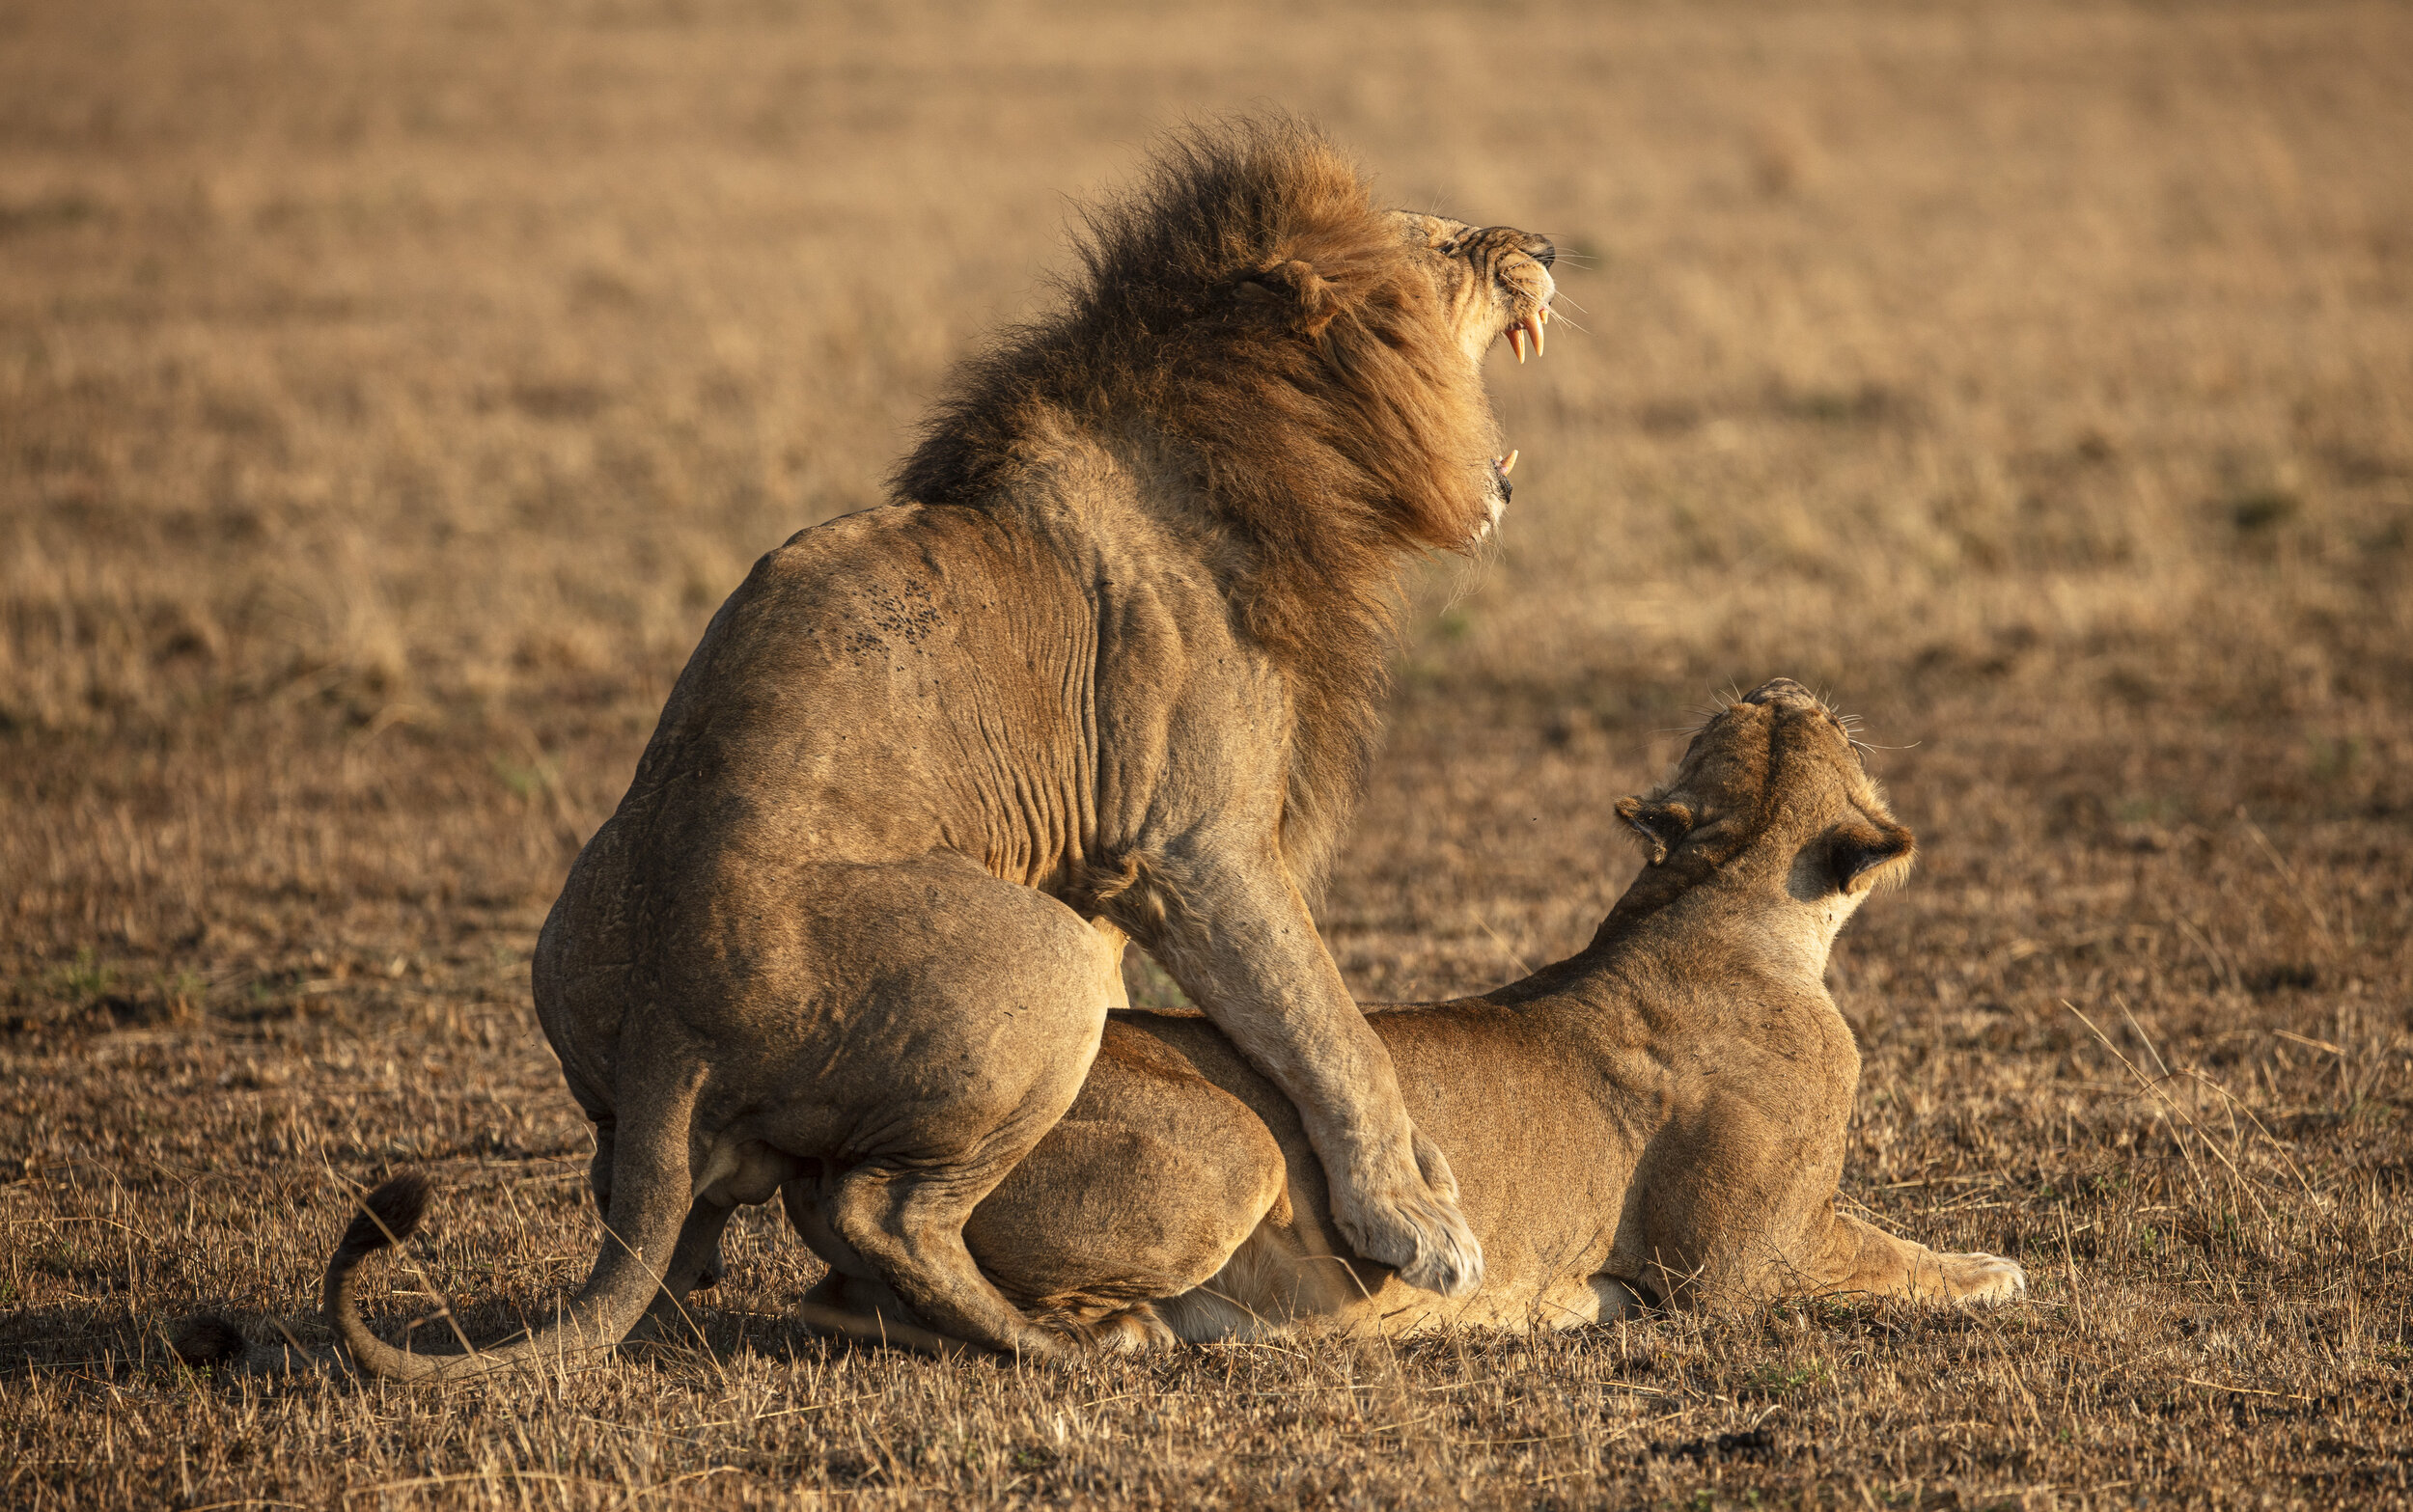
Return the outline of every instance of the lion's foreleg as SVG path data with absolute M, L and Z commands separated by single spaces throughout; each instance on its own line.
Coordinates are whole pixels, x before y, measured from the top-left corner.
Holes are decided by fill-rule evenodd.
M 1390 1056 L 1355 1003 L 1319 937 L 1304 899 L 1276 858 L 1264 857 L 1261 867 L 1211 871 L 1172 885 L 1185 905 L 1169 911 L 1154 947 L 1161 961 L 1247 1059 L 1289 1096 L 1329 1179 L 1334 1221 L 1357 1254 L 1397 1268 L 1405 1283 L 1455 1298 L 1471 1293 L 1483 1278 L 1482 1250 L 1456 1204 L 1456 1183 L 1440 1151 L 1419 1138 L 1406 1113 Z

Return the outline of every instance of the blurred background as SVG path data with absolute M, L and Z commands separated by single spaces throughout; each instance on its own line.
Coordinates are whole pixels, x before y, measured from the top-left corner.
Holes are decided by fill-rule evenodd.
M 1627 874 L 1606 805 L 1653 777 L 1715 690 L 1789 674 L 1861 715 L 1933 866 L 1980 867 L 1961 930 L 2069 965 L 2056 940 L 2143 928 L 2214 984 L 2404 979 L 2401 948 L 2359 974 L 2322 965 L 2365 898 L 2374 943 L 2405 908 L 2413 435 L 2413 15 L 2394 5 L 1191 7 L 446 3 L 16 6 L 0 29 L 0 894 L 11 1010 L 27 1025 L 330 1011 L 451 961 L 516 1013 L 525 947 L 576 846 L 613 805 L 685 650 L 755 557 L 802 526 L 873 504 L 951 360 L 1042 298 L 1072 206 L 1112 192 L 1161 130 L 1213 113 L 1279 105 L 1321 121 L 1400 205 L 1546 231 L 1564 248 L 1565 326 L 1540 363 L 1491 358 L 1497 402 L 1523 459 L 1514 512 L 1485 559 L 1420 566 L 1391 748 L 1324 919 L 1365 995 L 1464 991 L 1580 943 Z M 2230 857 L 2294 902 L 2175 905 L 2134 868 L 2213 886 Z M 1906 946 L 1895 967 L 1954 992 L 1955 974 Z M 2321 852 L 2285 888 L 2265 850 Z
M 1547 232 L 1565 252 L 1548 357 L 1490 362 L 1518 487 L 1494 547 L 1416 567 L 1389 743 L 1319 920 L 1361 997 L 1475 991 L 1580 947 L 1637 865 L 1609 805 L 1653 781 L 1722 690 L 1791 674 L 1856 713 L 1923 862 L 1845 935 L 1831 978 L 1869 1060 L 1844 1193 L 1940 1246 L 2024 1255 L 2040 1299 L 1985 1333 L 1674 1324 L 1499 1365 L 1461 1460 L 1404 1459 L 1370 1437 L 1207 1407 L 1140 1422 L 1104 1501 L 1178 1503 L 1328 1464 L 1403 1502 L 1484 1484 L 1623 1474 L 1671 1505 L 1725 1431 L 1819 1436 L 1825 1475 L 1917 1487 L 2150 1486 L 2202 1501 L 2245 1483 L 2335 1503 L 2403 1433 L 2413 1048 L 2413 8 L 2338 3 L 820 6 L 774 0 L 84 1 L 0 5 L 0 1332 L 12 1492 L 122 1504 L 331 1498 L 360 1475 L 423 1486 L 584 1467 L 589 1488 L 753 1464 L 711 1487 L 878 1487 L 845 1416 L 724 1423 L 726 1391 L 809 1389 L 742 1350 L 685 1372 L 602 1372 L 545 1414 L 306 1395 L 290 1422 L 161 1367 L 160 1322 L 203 1306 L 298 1316 L 355 1177 L 410 1159 L 446 1186 L 431 1275 L 481 1299 L 483 1337 L 585 1273 L 587 1140 L 528 1009 L 527 953 L 575 848 L 615 805 L 686 650 L 756 557 L 802 526 L 873 505 L 952 360 L 1043 298 L 1073 205 L 1113 193 L 1163 129 L 1213 113 L 1280 106 L 1319 120 L 1398 205 Z M 912 1473 L 1039 1495 L 1094 1462 L 981 1381 L 885 1364 L 843 1388 L 901 1396 L 874 1436 L 956 1435 Z M 777 1321 L 814 1265 L 755 1214 L 706 1313 L 718 1347 Z M 1622 1416 L 1676 1401 L 1700 1442 L 1633 1471 Z M 1047 1446 L 980 1481 L 971 1448 L 1013 1432 Z M 1955 1405 L 1974 1351 L 1999 1362 L 1975 1407 Z M 1656 1370 L 1658 1397 L 1570 1387 Z M 629 1459 L 653 1422 L 687 1435 Z
M 686 649 L 755 557 L 802 526 L 873 504 L 952 359 L 1041 299 L 1074 205 L 1113 192 L 1160 131 L 1211 114 L 1278 105 L 1319 120 L 1399 205 L 1546 231 L 1564 249 L 1565 325 L 1542 362 L 1491 358 L 1496 400 L 1523 462 L 1514 512 L 1485 560 L 1420 567 L 1392 749 L 1325 920 L 1365 994 L 1463 991 L 1580 942 L 1625 876 L 1606 804 L 1650 780 L 1718 688 L 1793 674 L 1860 714 L 1933 859 L 1993 855 L 2057 908 L 2075 846 L 2247 845 L 2234 816 L 2378 858 L 2334 883 L 2382 895 L 2405 875 L 2413 446 L 2413 18 L 2398 6 L 1206 7 L 452 4 L 15 7 L 0 25 L 0 879 L 13 1003 L 33 1020 L 297 1003 L 468 930 L 515 962 L 577 845 L 614 803 Z M 2232 979 L 2259 950 L 2196 931 Z

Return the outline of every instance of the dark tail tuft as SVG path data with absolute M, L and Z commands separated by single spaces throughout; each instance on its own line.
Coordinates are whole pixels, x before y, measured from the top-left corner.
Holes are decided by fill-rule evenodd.
M 171 1346 L 180 1361 L 189 1367 L 200 1369 L 239 1360 L 246 1353 L 246 1341 L 233 1323 L 218 1314 L 200 1314 L 183 1321 L 169 1338 Z
M 338 1252 L 343 1257 L 359 1258 L 409 1238 L 415 1232 L 426 1212 L 431 1189 L 426 1176 L 417 1170 L 407 1170 L 385 1181 L 360 1201 L 364 1211 L 355 1217 L 344 1236 Z

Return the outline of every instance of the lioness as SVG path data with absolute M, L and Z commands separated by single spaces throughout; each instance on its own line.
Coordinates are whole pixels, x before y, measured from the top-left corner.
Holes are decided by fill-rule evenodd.
M 1726 708 L 1696 735 L 1673 777 L 1649 795 L 1617 805 L 1650 858 L 1584 952 L 1478 999 L 1373 1011 L 1371 1020 L 1399 1069 L 1411 1116 L 1454 1151 L 1466 1211 L 1489 1259 L 1482 1290 L 1454 1305 L 1403 1286 L 1391 1269 L 1365 1261 L 1325 1218 L 1324 1176 L 1290 1102 L 1205 1020 L 1119 1013 L 1069 1113 L 977 1209 L 966 1231 L 973 1252 L 1006 1294 L 1030 1308 L 1125 1342 L 1251 1336 L 1315 1318 L 1405 1332 L 1446 1321 L 1560 1328 L 1616 1315 L 1641 1297 L 1678 1306 L 1792 1293 L 1864 1293 L 1934 1302 L 1997 1303 L 2025 1289 L 2020 1266 L 1993 1255 L 1939 1253 L 1835 1211 L 1836 1190 L 1860 1063 L 1852 1035 L 1822 984 L 1831 941 L 1874 885 L 1907 870 L 1915 844 L 1865 773 L 1841 723 L 1798 683 L 1777 678 Z M 843 1251 L 821 1306 L 871 1311 L 883 1298 L 858 1297 Z M 909 1318 L 887 1317 L 890 1336 L 922 1338 Z
M 594 1271 L 555 1328 L 500 1353 L 436 1360 L 393 1351 L 351 1321 L 346 1342 L 374 1372 L 442 1379 L 626 1334 L 660 1288 L 677 1297 L 709 1270 L 728 1213 L 785 1185 L 874 1298 L 963 1341 L 1040 1357 L 1068 1347 L 1001 1296 L 964 1249 L 963 1220 L 1073 1102 L 1115 1003 L 1124 936 L 1147 948 L 1287 1099 L 1328 1178 L 1336 1230 L 1416 1286 L 1463 1295 L 1483 1274 L 1446 1160 L 1412 1129 L 1389 1057 L 1353 1003 L 1308 911 L 1374 740 L 1398 564 L 1417 548 L 1465 549 L 1493 523 L 1508 492 L 1479 364 L 1504 332 L 1538 348 L 1555 289 L 1543 237 L 1378 208 L 1352 165 L 1303 127 L 1263 120 L 1180 138 L 1136 194 L 1089 216 L 1082 278 L 1056 311 L 969 362 L 894 481 L 899 503 L 805 531 L 762 560 L 714 618 L 675 688 L 624 802 L 581 852 L 541 936 L 533 969 L 537 1013 L 598 1141 L 593 1177 L 608 1234 Z

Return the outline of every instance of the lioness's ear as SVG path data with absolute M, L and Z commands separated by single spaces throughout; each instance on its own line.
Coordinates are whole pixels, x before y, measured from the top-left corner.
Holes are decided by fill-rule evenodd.
M 1836 888 L 1848 893 L 1864 893 L 1881 881 L 1898 880 L 1906 873 L 1915 852 L 1915 840 L 1909 830 L 1898 824 L 1879 824 L 1863 820 L 1848 825 L 1828 838 L 1828 867 Z
M 1672 846 L 1680 842 L 1693 825 L 1693 815 L 1684 805 L 1673 802 L 1649 802 L 1637 797 L 1627 797 L 1617 802 L 1616 812 L 1635 830 L 1644 841 L 1651 866 L 1664 863 Z

